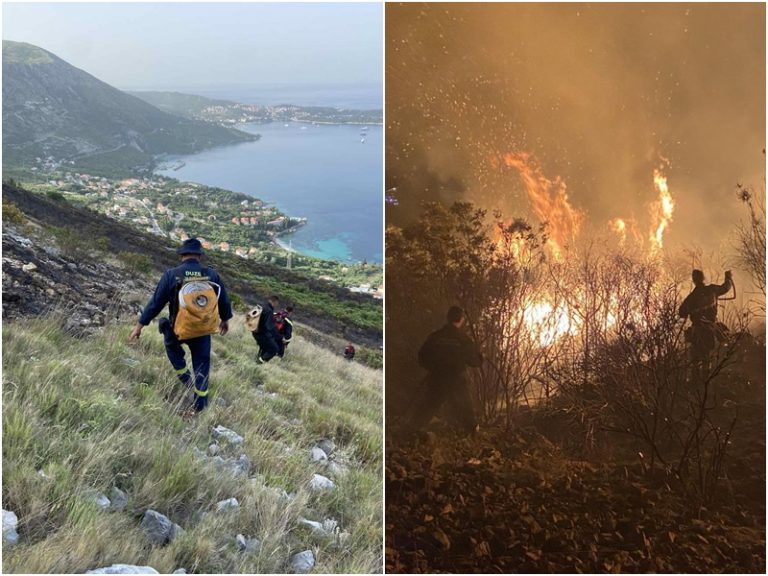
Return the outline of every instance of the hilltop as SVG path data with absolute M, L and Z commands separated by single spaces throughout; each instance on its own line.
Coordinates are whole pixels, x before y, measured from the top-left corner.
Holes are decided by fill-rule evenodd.
M 142 100 L 119 90 L 66 62 L 52 53 L 26 43 L 3 41 L 3 140 L 4 164 L 31 167 L 40 162 L 51 158 L 56 162 L 102 174 L 128 175 L 151 170 L 154 156 L 162 154 L 187 154 L 211 147 L 253 140 L 256 136 L 218 125 L 188 119 L 162 111 Z
M 191 573 L 253 573 L 293 571 L 297 553 L 312 559 L 317 572 L 376 572 L 381 569 L 382 371 L 341 358 L 339 328 L 344 325 L 375 343 L 381 333 L 343 320 L 366 306 L 345 294 L 277 269 L 216 254 L 214 265 L 228 281 L 237 310 L 229 335 L 213 339 L 210 408 L 190 421 L 181 417 L 182 400 L 154 323 L 136 346 L 127 344 L 128 331 L 153 288 L 159 271 L 176 260 L 172 245 L 97 214 L 5 183 L 3 187 L 3 509 L 17 515 L 18 544 L 4 544 L 3 572 L 81 572 L 120 563 L 147 566 L 166 573 L 182 568 Z M 294 341 L 285 360 L 257 366 L 255 343 L 240 321 L 244 305 L 266 295 L 265 289 L 300 303 Z M 142 525 L 151 510 L 178 524 L 167 544 L 152 543 Z M 222 425 L 244 439 L 229 442 L 213 430 Z

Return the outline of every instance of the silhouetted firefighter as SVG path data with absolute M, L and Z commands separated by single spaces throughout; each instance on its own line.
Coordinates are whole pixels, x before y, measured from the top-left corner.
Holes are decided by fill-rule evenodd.
M 692 324 L 686 332 L 686 338 L 690 345 L 692 366 L 694 375 L 701 378 L 708 374 L 711 367 L 711 359 L 721 333 L 717 320 L 717 305 L 718 297 L 725 295 L 733 286 L 731 271 L 725 271 L 725 281 L 722 285 L 704 284 L 704 273 L 700 270 L 692 270 L 692 280 L 695 286 L 693 290 L 685 299 L 679 309 L 679 317 L 684 318 L 690 318 Z
M 447 402 L 452 418 L 456 419 L 466 433 L 472 433 L 477 426 L 466 379 L 466 367 L 480 367 L 483 359 L 475 344 L 462 329 L 466 321 L 464 312 L 459 306 L 452 306 L 446 314 L 447 322 L 443 327 L 429 335 L 419 351 L 418 356 L 419 364 L 429 372 L 426 378 L 426 395 L 415 413 L 414 424 L 417 428 L 423 428 L 439 410 Z

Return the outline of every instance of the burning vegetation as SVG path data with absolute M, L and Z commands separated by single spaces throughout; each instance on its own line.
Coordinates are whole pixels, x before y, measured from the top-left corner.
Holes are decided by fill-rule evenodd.
M 387 5 L 386 298 L 386 572 L 765 572 L 765 246 L 764 189 L 740 188 L 742 204 L 732 196 L 735 182 L 764 183 L 765 97 L 764 6 L 641 4 L 389 4 Z M 436 382 L 417 362 L 421 343 L 443 324 L 453 304 L 466 310 L 465 330 L 483 354 L 482 366 L 465 370 L 480 430 L 470 435 L 459 433 L 451 410 L 416 430 L 413 412 Z M 707 304 L 707 330 L 691 329 L 691 298 L 692 288 Z
M 580 216 L 569 207 L 564 184 L 525 168 L 520 174 L 543 222 L 535 226 L 520 218 L 508 220 L 467 203 L 427 204 L 417 225 L 389 229 L 387 237 L 387 425 L 392 434 L 387 446 L 388 572 L 453 571 L 760 571 L 764 569 L 764 343 L 747 330 L 755 311 L 734 301 L 721 303 L 716 350 L 702 367 L 692 360 L 687 323 L 677 314 L 689 286 L 690 267 L 664 252 L 663 233 L 670 220 L 673 203 L 667 187 L 656 178 L 660 211 L 649 237 L 579 239 Z M 412 438 L 405 433 L 422 372 L 414 365 L 414 347 L 450 303 L 457 303 L 467 311 L 469 332 L 484 354 L 483 366 L 471 374 L 471 386 L 482 425 L 475 437 L 452 436 L 450 414 L 432 428 L 445 442 L 426 430 Z M 732 530 L 748 538 L 734 543 Z

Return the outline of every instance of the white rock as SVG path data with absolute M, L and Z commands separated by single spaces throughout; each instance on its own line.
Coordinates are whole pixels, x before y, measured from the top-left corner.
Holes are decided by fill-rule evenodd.
M 18 519 L 15 513 L 2 509 L 2 536 L 3 544 L 13 545 L 18 543 L 19 536 L 16 530 Z
M 174 539 L 179 534 L 180 526 L 177 531 L 177 525 L 173 523 L 165 516 L 153 510 L 146 510 L 140 526 L 145 532 L 151 543 L 158 545 L 164 544 Z
M 309 488 L 314 491 L 331 490 L 335 488 L 335 483 L 326 477 L 318 474 L 314 474 L 309 484 Z
M 238 501 L 235 497 L 218 502 L 216 506 L 216 512 L 220 511 L 237 508 L 240 506 Z
M 317 444 L 326 454 L 330 456 L 334 452 L 336 448 L 335 442 L 330 439 L 321 439 Z
M 175 574 L 187 574 L 186 569 L 184 568 L 179 568 L 172 573 Z
M 330 518 L 323 521 L 322 526 L 325 531 L 329 533 L 336 531 L 338 527 L 338 522 L 334 519 Z
M 36 270 L 37 270 L 37 266 L 33 263 L 27 263 L 29 264 L 25 264 L 22 266 L 22 270 L 26 272 L 30 272 Z
M 94 496 L 94 500 L 97 506 L 102 510 L 106 510 L 110 508 L 111 502 L 109 498 L 105 494 L 99 493 Z
M 260 541 L 255 538 L 247 538 L 242 534 L 238 534 L 236 537 L 236 543 L 240 551 L 248 552 L 252 552 L 256 550 L 260 547 Z
M 222 439 L 232 444 L 238 445 L 244 443 L 244 438 L 235 432 L 223 426 L 219 425 L 213 428 L 213 436 L 218 439 Z
M 215 456 L 219 453 L 220 449 L 220 447 L 216 444 L 214 443 L 208 446 L 208 454 L 211 456 Z
M 110 566 L 87 571 L 86 574 L 160 574 L 154 568 L 147 566 L 141 566 L 122 564 L 114 564 Z
M 320 447 L 314 446 L 310 451 L 310 457 L 313 462 L 327 463 L 328 457 L 326 453 Z
M 298 522 L 311 528 L 314 533 L 325 534 L 326 532 L 323 526 L 320 522 L 313 521 L 299 517 Z
M 310 550 L 306 550 L 292 556 L 290 560 L 290 565 L 294 572 L 299 573 L 308 573 L 314 566 L 315 562 L 314 553 Z

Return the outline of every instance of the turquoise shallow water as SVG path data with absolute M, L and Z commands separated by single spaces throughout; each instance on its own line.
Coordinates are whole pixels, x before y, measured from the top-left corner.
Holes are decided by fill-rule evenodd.
M 339 126 L 271 123 L 265 125 L 247 124 L 240 129 L 261 134 L 260 141 L 219 148 L 178 158 L 186 163 L 180 170 L 158 171 L 166 176 L 246 193 L 274 204 L 291 216 L 308 218 L 308 224 L 282 240 L 301 253 L 322 258 L 353 262 L 364 260 L 381 263 L 383 258 L 382 126 L 371 126 L 364 132 L 361 126 Z

